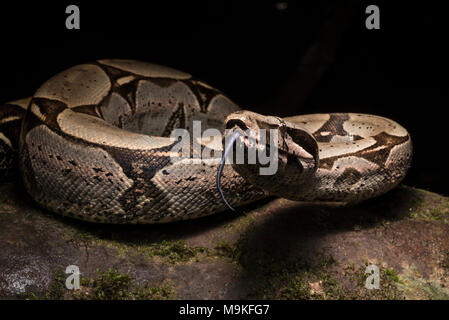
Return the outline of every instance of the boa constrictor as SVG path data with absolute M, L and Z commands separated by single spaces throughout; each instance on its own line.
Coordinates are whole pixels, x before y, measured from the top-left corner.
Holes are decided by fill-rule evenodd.
M 299 201 L 336 201 L 349 203 L 356 202 L 383 194 L 395 186 L 403 179 L 410 165 L 412 149 L 410 137 L 404 128 L 392 120 L 372 115 L 348 113 L 314 114 L 286 118 L 268 117 L 240 110 L 238 106 L 216 89 L 186 73 L 162 66 L 137 61 L 112 59 L 75 66 L 55 76 L 43 84 L 32 97 L 5 104 L 0 109 L 0 176 L 5 179 L 13 174 L 16 159 L 27 191 L 36 202 L 54 212 L 88 221 L 111 223 L 162 223 L 199 217 L 226 210 L 216 185 L 216 179 L 220 158 L 213 155 L 207 159 L 185 159 L 175 162 L 171 161 L 169 154 L 175 142 L 168 137 L 174 128 L 185 128 L 192 132 L 192 120 L 199 120 L 203 130 L 211 128 L 225 129 L 278 128 L 280 138 L 280 165 L 279 174 L 261 177 L 246 165 L 225 165 L 221 177 L 221 190 L 232 206 L 239 206 L 262 198 L 271 194 Z M 200 141 L 202 148 L 222 151 L 222 144 L 212 147 Z

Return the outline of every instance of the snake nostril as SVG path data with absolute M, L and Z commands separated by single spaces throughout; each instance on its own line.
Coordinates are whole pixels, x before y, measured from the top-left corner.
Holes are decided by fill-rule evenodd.
M 298 165 L 300 172 L 302 172 L 304 171 L 304 167 L 300 160 L 297 156 L 288 154 L 287 159 L 288 163 L 293 163 Z

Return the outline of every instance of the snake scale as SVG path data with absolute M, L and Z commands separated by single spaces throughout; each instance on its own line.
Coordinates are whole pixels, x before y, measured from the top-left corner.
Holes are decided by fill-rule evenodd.
M 242 110 L 221 92 L 189 74 L 159 65 L 130 60 L 110 59 L 75 66 L 54 76 L 42 85 L 32 97 L 4 104 L 0 108 L 0 179 L 9 179 L 16 173 L 18 168 L 27 191 L 36 202 L 51 211 L 82 220 L 107 223 L 162 223 L 199 217 L 226 210 L 227 206 L 221 199 L 216 183 L 217 170 L 221 159 L 222 143 L 208 144 L 201 139 L 197 142 L 203 150 L 209 149 L 211 157 L 203 159 L 190 157 L 174 162 L 170 159 L 170 151 L 176 142 L 168 136 L 176 128 L 184 128 L 193 133 L 193 120 L 201 121 L 201 131 L 211 128 L 235 130 L 266 128 L 279 130 L 279 170 L 275 175 L 258 176 L 253 169 L 259 166 L 240 164 L 224 165 L 221 175 L 221 189 L 231 205 L 237 207 L 271 195 L 275 195 L 299 201 L 334 201 L 352 203 L 381 195 L 394 187 L 404 178 L 410 165 L 412 153 L 411 139 L 406 130 L 396 122 L 379 116 L 350 113 L 313 114 L 282 118 L 265 116 Z

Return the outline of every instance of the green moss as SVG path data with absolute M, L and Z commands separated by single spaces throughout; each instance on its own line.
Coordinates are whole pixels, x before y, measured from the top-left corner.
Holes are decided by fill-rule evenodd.
M 237 230 L 235 231 L 247 232 L 252 231 L 255 226 L 256 221 L 254 217 L 246 212 L 241 216 L 234 222 L 230 224 L 232 229 Z
M 427 206 L 427 203 L 425 199 L 425 194 L 413 188 L 407 187 L 406 187 L 402 185 L 398 187 L 406 190 L 410 195 L 410 205 L 409 205 L 411 210 L 416 210 Z
M 67 275 L 61 270 L 59 270 L 55 272 L 50 288 L 50 290 L 45 293 L 45 299 L 50 300 L 60 300 L 64 298 L 64 293 L 66 292 L 65 281 Z M 35 298 L 37 298 L 36 295 Z
M 449 223 L 449 206 L 446 204 L 441 204 L 437 206 L 432 208 L 424 208 L 417 212 L 415 217 L 430 221 L 440 221 L 445 223 Z
M 250 266 L 245 265 L 245 269 L 255 278 L 255 283 L 250 294 L 250 298 L 263 299 L 284 299 L 288 300 L 301 299 L 307 299 L 311 298 L 311 292 L 308 280 L 310 272 L 308 265 L 303 260 L 294 260 L 288 261 L 273 257 L 269 260 L 259 261 L 255 264 Z
M 354 262 L 350 262 L 347 266 L 343 267 L 343 274 L 336 272 L 333 268 L 336 263 L 330 255 L 327 259 L 320 263 L 318 268 L 314 268 L 313 274 L 319 281 L 322 292 L 311 296 L 312 299 L 336 299 L 340 300 L 345 299 L 383 299 L 390 300 L 403 299 L 404 297 L 397 285 L 402 282 L 399 276 L 394 269 L 388 268 L 380 267 L 380 289 L 367 289 L 365 286 L 366 280 L 369 274 L 365 273 L 366 267 L 372 263 L 366 262 L 361 266 L 357 268 Z M 377 262 L 376 265 L 382 265 L 382 262 Z
M 286 299 L 290 300 L 323 298 L 322 294 L 326 294 L 329 296 L 336 296 L 339 292 L 340 288 L 337 282 L 327 271 L 331 266 L 337 264 L 333 256 L 321 254 L 318 263 L 313 269 L 302 259 L 285 259 L 285 252 L 273 252 L 268 249 L 260 254 L 259 258 L 254 258 L 254 253 L 246 252 L 247 240 L 244 233 L 235 243 L 231 244 L 227 240 L 223 239 L 219 240 L 214 248 L 214 253 L 218 256 L 225 257 L 236 263 L 254 279 L 254 284 L 249 284 L 252 288 L 249 294 L 249 298 L 262 299 Z M 310 282 L 318 282 L 324 289 L 323 293 L 312 292 Z
M 337 279 L 334 278 L 331 274 L 332 273 L 324 272 L 319 276 L 321 280 L 320 280 L 322 284 L 324 294 L 320 296 L 320 295 L 315 296 L 316 298 L 321 299 L 345 299 L 345 292 L 341 285 L 340 284 Z
M 131 278 L 128 274 L 118 274 L 115 270 L 109 269 L 108 271 L 101 274 L 98 274 L 97 278 L 92 281 L 91 288 L 91 294 L 94 299 L 99 300 L 114 300 L 125 299 L 130 298 L 130 294 Z
M 355 263 L 356 262 L 350 261 L 348 265 L 345 269 L 346 270 L 355 270 Z
M 393 268 L 388 268 L 386 269 L 385 270 L 385 275 L 389 281 L 396 282 L 400 282 L 400 280 L 399 276 Z
M 81 277 L 80 282 L 80 289 L 76 290 L 67 290 L 65 284 L 66 274 L 61 271 L 56 272 L 50 290 L 44 294 L 44 299 L 55 300 L 64 299 L 62 298 L 81 300 L 129 300 L 152 299 L 160 300 L 167 299 L 173 299 L 175 292 L 173 283 L 167 280 L 156 286 L 151 286 L 146 283 L 142 285 L 138 284 L 133 287 L 133 279 L 128 273 L 124 274 L 120 274 L 116 270 L 110 269 L 104 272 L 96 271 L 96 277 L 92 279 L 85 277 Z M 30 293 L 27 299 L 39 299 L 35 294 Z
M 38 300 L 42 299 L 49 300 L 61 300 L 65 298 L 65 294 L 69 291 L 66 288 L 65 283 L 67 275 L 61 270 L 57 270 L 54 274 L 50 286 L 49 290 L 44 293 L 45 294 L 39 296 L 32 292 L 27 293 L 25 298 L 29 300 Z
M 256 219 L 247 212 L 245 211 L 243 212 L 245 213 L 233 222 L 226 225 L 225 228 L 231 230 L 239 235 L 237 240 L 232 243 L 229 243 L 229 240 L 216 236 L 214 238 L 214 249 L 207 253 L 210 255 L 226 258 L 237 264 L 242 265 L 242 261 L 241 261 L 244 256 L 244 249 L 248 240 L 247 235 L 251 233 L 256 227 Z M 259 208 L 265 205 L 265 203 L 261 204 L 259 203 L 255 206 Z
M 229 242 L 223 239 L 218 241 L 214 248 L 215 249 L 214 254 L 217 256 L 224 257 L 229 259 L 235 262 L 239 262 L 241 255 L 241 246 L 238 240 L 235 244 L 231 245 L 230 246 Z
M 292 278 L 283 286 L 278 290 L 279 292 L 278 296 L 280 299 L 295 300 L 303 300 L 312 298 L 311 290 L 310 286 L 308 282 L 305 278 L 303 274 L 297 274 Z
M 95 236 L 91 233 L 90 232 L 86 232 L 75 229 L 72 230 L 65 235 L 65 239 L 69 241 L 80 242 L 86 244 L 90 244 L 95 240 Z
M 105 272 L 101 273 L 97 271 L 96 279 L 82 278 L 80 282 L 81 286 L 80 290 L 73 291 L 71 296 L 75 299 L 84 300 L 135 300 L 152 299 L 156 300 L 173 299 L 175 291 L 172 282 L 166 281 L 157 286 L 152 287 L 146 283 L 142 285 L 133 286 L 132 282 L 133 280 L 129 273 L 125 274 L 121 274 L 111 268 Z
M 449 213 L 449 208 L 444 205 L 441 205 L 441 206 L 434 208 L 430 209 L 429 212 L 428 216 L 430 220 L 444 221 L 447 217 Z
M 440 263 L 440 265 L 441 267 L 449 270 L 449 251 L 443 251 L 442 254 L 442 259 Z
M 312 271 L 313 278 L 318 279 L 321 288 L 321 292 L 313 294 L 312 299 L 342 299 L 344 294 L 341 284 L 337 280 L 334 275 L 333 268 L 339 264 L 337 262 L 332 255 L 327 254 L 322 250 L 318 255 L 319 258 L 317 266 Z
M 445 197 L 439 195 L 425 190 L 410 188 L 411 187 L 405 187 L 411 195 L 410 206 L 410 218 L 421 219 L 431 221 L 441 221 L 449 225 L 449 199 Z
M 27 294 L 29 295 L 24 298 L 27 300 L 40 300 L 38 296 L 34 293 L 30 292 L 32 293 Z M 3 300 L 1 296 L 0 299 L 1 300 Z
M 380 279 L 379 284 L 379 289 L 367 289 L 365 286 L 367 277 L 369 277 L 369 274 L 365 273 L 367 267 L 370 263 L 365 261 L 365 265 L 356 270 L 350 279 L 356 281 L 356 291 L 346 293 L 348 298 L 363 299 L 371 299 L 394 300 L 400 300 L 404 299 L 404 296 L 397 286 L 401 283 L 401 281 L 397 272 L 392 268 L 388 268 L 381 266 L 379 268 L 379 275 Z M 380 262 L 375 265 L 382 265 Z
M 10 199 L 10 195 L 5 192 L 0 192 L 0 213 L 4 213 L 11 212 L 16 210 L 14 206 L 13 205 L 14 203 L 15 202 Z
M 164 240 L 164 241 L 147 246 L 147 254 L 151 257 L 157 256 L 162 257 L 168 260 L 172 264 L 180 262 L 184 262 L 188 261 L 197 255 L 198 253 L 207 251 L 207 249 L 202 247 L 192 247 L 187 245 L 184 240 L 172 241 L 168 241 Z
M 432 300 L 449 300 L 449 290 L 448 290 L 444 288 L 438 283 L 434 281 L 424 281 L 420 280 L 422 281 L 416 281 L 416 283 L 420 283 L 420 288 L 424 293 L 427 299 Z
M 449 289 L 442 284 L 440 280 L 436 279 L 424 279 L 419 273 L 415 266 L 411 266 L 410 268 L 405 270 L 402 274 L 399 275 L 401 281 L 398 286 L 404 294 L 407 299 L 414 299 L 437 300 L 449 300 Z
M 136 240 L 130 234 L 130 239 L 124 239 L 125 236 L 119 232 L 110 232 L 99 233 L 88 231 L 81 229 L 75 228 L 65 236 L 67 241 L 81 242 L 86 245 L 102 245 L 116 250 L 118 256 L 126 259 L 136 255 L 141 255 L 148 258 L 160 257 L 173 264 L 177 263 L 186 262 L 197 256 L 200 253 L 206 252 L 208 248 L 200 247 L 191 247 L 183 240 L 178 240 L 174 241 L 164 240 L 160 242 L 150 242 L 146 240 L 142 240 L 138 235 Z
M 142 286 L 138 286 L 135 291 L 135 299 L 140 300 L 146 299 L 147 300 L 169 300 L 174 299 L 175 290 L 172 282 L 167 280 L 160 285 L 159 286 L 151 287 L 147 284 L 145 284 Z

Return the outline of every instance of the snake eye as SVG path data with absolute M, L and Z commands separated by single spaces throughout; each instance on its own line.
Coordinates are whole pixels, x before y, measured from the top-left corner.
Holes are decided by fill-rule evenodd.
M 227 122 L 225 126 L 226 129 L 230 129 L 234 127 L 238 127 L 242 130 L 245 131 L 249 128 L 248 127 L 242 120 L 236 119 L 232 119 L 228 121 Z

